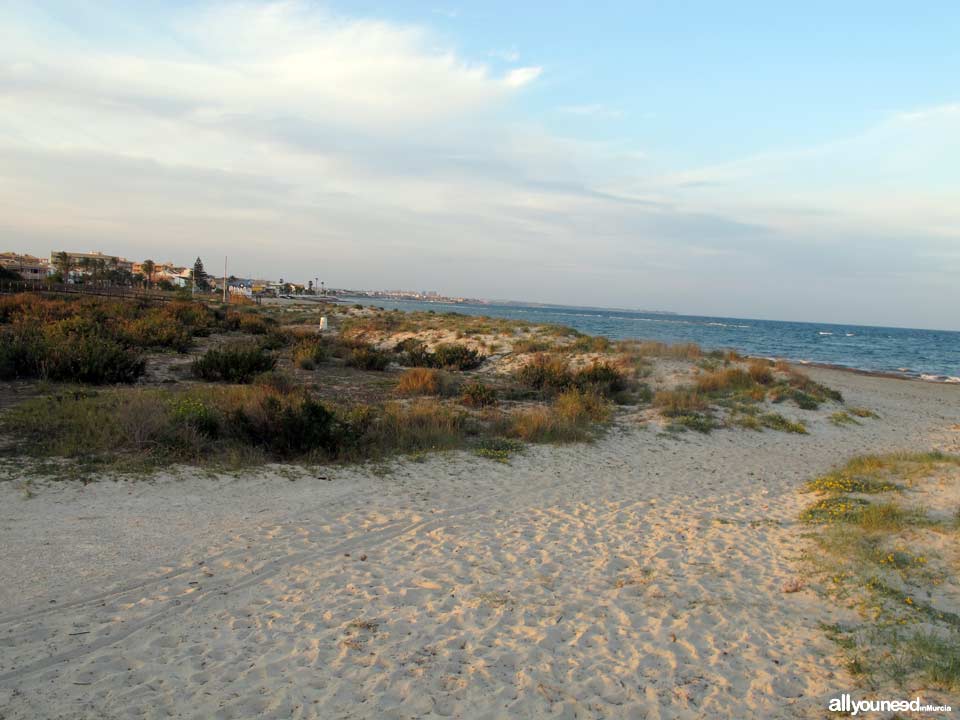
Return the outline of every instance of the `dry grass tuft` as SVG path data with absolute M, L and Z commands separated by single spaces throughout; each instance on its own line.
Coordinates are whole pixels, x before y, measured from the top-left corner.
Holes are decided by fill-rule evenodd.
M 396 388 L 396 393 L 403 396 L 436 395 L 440 392 L 440 379 L 438 370 L 427 368 L 411 368 L 400 375 Z

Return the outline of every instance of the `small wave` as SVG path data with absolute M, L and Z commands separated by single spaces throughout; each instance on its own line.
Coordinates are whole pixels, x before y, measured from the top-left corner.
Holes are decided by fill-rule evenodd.
M 926 381 L 953 384 L 960 384 L 960 377 L 943 375 L 921 374 L 919 379 Z
M 834 334 L 832 332 L 820 331 L 819 330 L 818 335 L 825 336 L 830 336 Z
M 845 336 L 848 337 L 853 337 L 856 335 L 853 333 L 846 333 Z

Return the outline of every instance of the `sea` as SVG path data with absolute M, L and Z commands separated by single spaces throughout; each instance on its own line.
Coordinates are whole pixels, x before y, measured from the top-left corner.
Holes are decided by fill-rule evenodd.
M 941 382 L 960 383 L 960 332 L 950 331 L 716 317 L 607 309 L 492 303 L 452 303 L 344 297 L 346 301 L 404 311 L 452 312 L 470 315 L 483 315 L 570 326 L 584 333 L 618 339 L 648 339 L 671 343 L 694 342 L 706 349 L 733 349 L 751 356 L 787 359 L 794 362 L 824 364 Z

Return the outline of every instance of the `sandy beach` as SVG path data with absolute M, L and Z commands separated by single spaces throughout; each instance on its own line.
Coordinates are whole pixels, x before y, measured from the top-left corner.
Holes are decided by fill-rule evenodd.
M 808 422 L 810 435 L 738 430 L 672 435 L 622 423 L 596 444 L 532 447 L 504 464 L 457 452 L 375 466 L 261 469 L 246 476 L 221 476 L 184 468 L 148 480 L 34 483 L 27 492 L 16 479 L 0 484 L 0 718 L 38 718 L 823 718 L 827 698 L 854 687 L 819 625 L 839 619 L 812 591 L 783 592 L 799 575 L 804 529 L 797 523 L 802 482 L 858 453 L 936 449 L 960 452 L 960 387 L 812 368 L 810 375 L 881 416 L 860 425 L 836 427 L 821 414 Z

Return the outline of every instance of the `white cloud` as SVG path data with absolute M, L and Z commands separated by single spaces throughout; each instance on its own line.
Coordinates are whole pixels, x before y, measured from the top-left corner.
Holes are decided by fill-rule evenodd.
M 542 73 L 542 67 L 531 66 L 512 69 L 507 72 L 504 78 L 504 82 L 510 87 L 519 88 L 529 84 L 539 78 Z
M 809 272 L 838 276 L 856 267 L 887 279 L 884 295 L 890 297 L 900 272 L 928 273 L 956 262 L 957 190 L 951 180 L 960 160 L 942 149 L 957 137 L 956 108 L 904 114 L 852 141 L 654 177 L 646 168 L 653 162 L 634 147 L 561 138 L 511 112 L 511 102 L 543 74 L 540 66 L 516 67 L 502 74 L 468 58 L 422 27 L 333 16 L 305 2 L 219 4 L 179 14 L 165 6 L 139 38 L 106 40 L 51 31 L 25 4 L 0 9 L 0 231 L 10 244 L 43 254 L 60 245 L 185 261 L 199 254 L 230 254 L 236 272 L 291 277 L 323 271 L 329 286 L 431 286 L 451 292 L 564 301 L 573 286 L 582 302 L 666 307 L 747 315 L 754 299 L 763 298 L 763 313 L 796 317 L 796 307 L 770 305 L 768 297 L 806 299 Z M 591 118 L 614 111 L 600 104 L 566 106 L 565 111 Z M 714 306 L 715 297 L 744 298 L 736 305 Z M 913 241 L 924 242 L 924 252 L 910 252 Z

